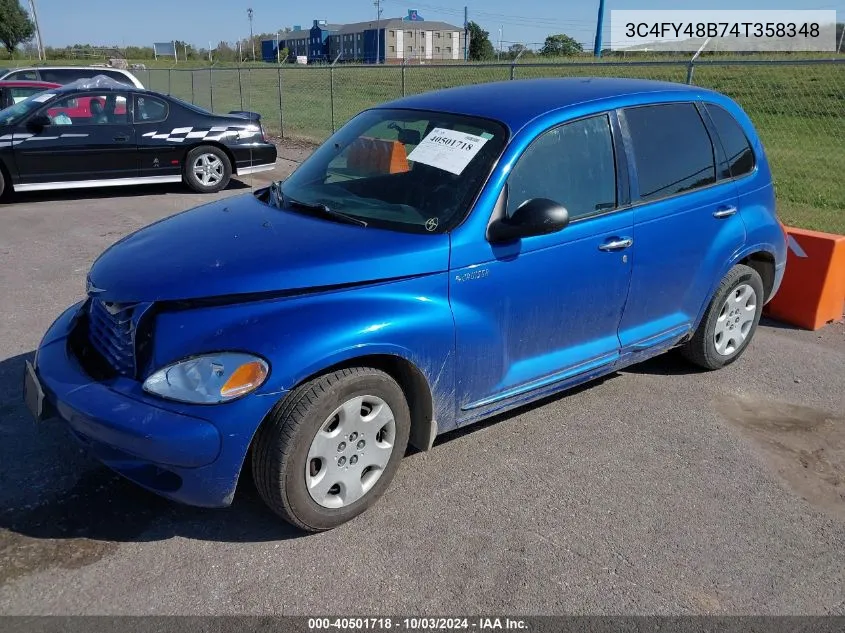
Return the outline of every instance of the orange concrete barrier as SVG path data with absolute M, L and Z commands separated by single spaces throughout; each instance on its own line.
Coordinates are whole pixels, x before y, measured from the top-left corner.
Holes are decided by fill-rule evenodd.
M 768 316 L 810 330 L 817 330 L 832 321 L 842 319 L 845 305 L 845 236 L 789 227 L 785 227 L 790 243 L 784 277 L 779 291 L 775 297 L 766 307 L 764 311 Z
M 361 173 L 368 173 L 374 175 L 403 173 L 409 171 L 409 165 L 407 159 L 404 145 L 398 141 L 363 137 L 353 142 L 347 157 L 347 167 Z

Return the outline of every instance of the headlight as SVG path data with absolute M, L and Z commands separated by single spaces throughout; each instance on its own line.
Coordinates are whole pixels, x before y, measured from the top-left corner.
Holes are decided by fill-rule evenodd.
M 147 378 L 143 385 L 145 391 L 164 398 L 183 402 L 203 404 L 213 404 L 225 402 L 254 391 L 266 380 L 269 372 L 268 364 L 262 359 L 249 354 L 230 352 L 223 352 L 189 358 L 172 364 L 157 371 Z

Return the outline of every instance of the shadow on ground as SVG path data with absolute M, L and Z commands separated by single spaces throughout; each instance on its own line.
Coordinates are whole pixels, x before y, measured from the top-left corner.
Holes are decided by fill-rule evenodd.
M 282 540 L 304 535 L 271 513 L 262 502 L 249 476 L 243 477 L 233 505 L 225 509 L 194 508 L 165 500 L 120 477 L 88 456 L 60 421 L 54 420 L 36 426 L 25 407 L 22 396 L 22 379 L 26 360 L 33 358 L 31 352 L 0 361 L 0 585 L 13 578 L 51 567 L 79 567 L 95 562 L 117 548 L 119 543 L 164 540 L 175 537 L 224 542 L 253 542 Z
M 69 201 L 97 199 L 158 196 L 167 194 L 188 195 L 200 195 L 182 183 L 166 183 L 162 184 L 78 189 L 70 189 L 17 193 L 13 193 L 3 198 L 3 204 Z M 234 176 L 229 185 L 223 191 L 233 191 L 249 189 L 251 186 L 248 177 L 244 177 L 244 181 L 238 180 Z
M 56 420 L 35 425 L 25 407 L 22 397 L 22 379 L 26 360 L 32 358 L 32 353 L 18 355 L 0 362 L 0 532 L 0 585 L 20 576 L 55 567 L 74 568 L 89 565 L 109 555 L 125 542 L 150 542 L 178 537 L 219 542 L 250 542 L 273 541 L 300 537 L 305 535 L 282 521 L 266 508 L 254 487 L 247 463 L 232 507 L 224 509 L 205 509 L 189 507 L 163 499 L 118 476 L 88 456 L 60 421 Z M 480 431 L 509 417 L 522 414 L 620 375 L 613 373 L 562 394 L 552 396 L 439 437 L 434 447 Z M 670 355 L 637 366 L 641 372 L 666 374 L 678 373 L 689 368 Z

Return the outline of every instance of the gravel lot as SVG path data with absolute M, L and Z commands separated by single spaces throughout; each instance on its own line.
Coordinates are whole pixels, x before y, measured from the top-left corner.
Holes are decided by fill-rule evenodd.
M 302 537 L 265 510 L 248 480 L 230 509 L 198 510 L 166 502 L 116 477 L 82 453 L 61 424 L 32 425 L 21 401 L 22 365 L 59 311 L 82 297 L 86 269 L 103 249 L 130 231 L 209 199 L 174 187 L 28 195 L 0 207 L 0 598 L 0 613 L 11 614 L 416 614 L 757 614 L 845 614 L 845 328 L 840 322 L 813 334 L 765 322 L 746 355 L 729 369 L 698 374 L 673 356 L 660 357 L 584 388 L 439 439 L 433 451 L 408 455 L 384 499 L 366 515 L 330 533 Z M 255 186 L 288 172 L 294 163 L 281 159 L 277 172 L 255 176 Z M 280 155 L 300 160 L 307 148 L 284 147 Z M 234 186 L 220 196 L 247 193 L 249 182 Z

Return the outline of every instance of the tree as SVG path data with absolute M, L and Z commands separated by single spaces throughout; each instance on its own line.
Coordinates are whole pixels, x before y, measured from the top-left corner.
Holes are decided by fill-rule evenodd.
M 0 41 L 11 56 L 17 46 L 33 37 L 35 31 L 33 22 L 17 0 L 0 0 Z
M 550 57 L 571 56 L 577 55 L 583 52 L 583 46 L 571 37 L 565 34 L 549 35 L 545 41 L 544 45 L 540 52 L 541 55 Z
M 468 25 L 469 36 L 470 40 L 469 45 L 469 59 L 477 61 L 489 60 L 495 58 L 495 52 L 492 44 L 489 39 L 489 32 L 484 30 L 477 23 L 470 21 Z

